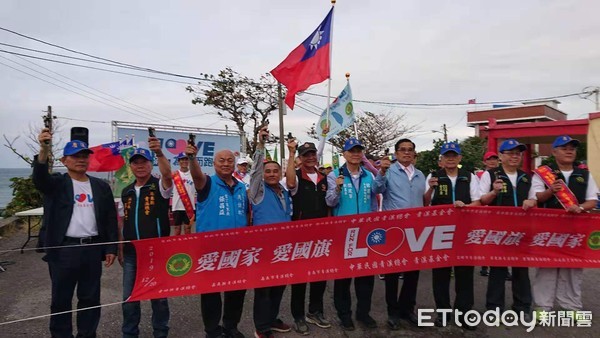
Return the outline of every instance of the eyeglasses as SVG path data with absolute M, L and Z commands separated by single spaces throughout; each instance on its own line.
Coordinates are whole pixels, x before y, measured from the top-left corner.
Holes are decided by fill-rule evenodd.
M 405 148 L 401 147 L 396 150 L 398 152 L 406 152 L 404 153 L 408 152 L 411 153 L 409 152 L 414 152 L 414 148 Z

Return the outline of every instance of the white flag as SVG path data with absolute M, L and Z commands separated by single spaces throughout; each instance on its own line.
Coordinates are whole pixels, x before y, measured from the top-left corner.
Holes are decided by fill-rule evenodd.
M 327 134 L 323 134 L 323 130 L 327 125 L 327 111 L 325 110 L 321 115 L 316 126 L 316 131 L 320 141 L 322 139 L 328 140 L 354 123 L 355 117 L 352 101 L 352 94 L 349 82 L 342 92 L 338 96 L 330 106 L 329 132 Z

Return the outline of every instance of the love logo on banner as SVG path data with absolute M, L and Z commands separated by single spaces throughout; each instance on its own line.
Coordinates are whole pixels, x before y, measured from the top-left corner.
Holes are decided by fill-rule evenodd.
M 290 284 L 460 265 L 473 266 L 600 267 L 600 214 L 567 214 L 564 210 L 534 209 L 527 211 L 513 207 L 478 207 L 456 208 L 445 206 L 435 206 L 274 224 L 172 237 L 133 241 L 137 254 L 137 274 L 133 292 L 129 300 L 140 300 Z

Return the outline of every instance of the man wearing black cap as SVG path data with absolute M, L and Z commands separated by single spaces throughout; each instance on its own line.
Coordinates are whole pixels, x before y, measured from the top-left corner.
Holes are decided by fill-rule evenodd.
M 46 127 L 39 135 L 40 151 L 33 163 L 33 181 L 35 186 L 44 196 L 44 213 L 38 247 L 60 247 L 55 249 L 45 249 L 46 255 L 43 259 L 48 262 L 52 288 L 51 313 L 71 311 L 73 294 L 76 287 L 78 300 L 77 309 L 100 306 L 100 280 L 102 272 L 101 260 L 105 260 L 105 267 L 113 265 L 117 251 L 117 244 L 97 245 L 88 245 L 103 242 L 116 242 L 118 234 L 116 211 L 110 187 L 100 179 L 86 175 L 91 151 L 83 141 L 70 141 L 65 145 L 61 161 L 67 169 L 67 174 L 49 174 L 48 161 L 52 136 Z M 95 337 L 100 317 L 100 307 L 77 312 L 77 337 Z M 50 332 L 52 337 L 73 337 L 72 313 L 50 316 Z
M 339 216 L 366 213 L 377 211 L 377 204 L 376 195 L 372 190 L 374 182 L 373 175 L 362 166 L 364 146 L 355 138 L 349 138 L 345 143 L 343 149 L 346 162 L 340 169 L 336 169 L 328 175 L 328 186 L 326 198 L 327 205 L 333 208 L 333 216 Z M 356 319 L 367 328 L 372 329 L 377 328 L 377 323 L 370 315 L 371 301 L 374 285 L 374 276 L 363 276 L 354 278 L 354 283 L 357 302 L 356 311 Z M 343 329 L 349 331 L 356 329 L 352 319 L 350 286 L 351 288 L 352 278 L 334 280 L 334 304 Z
M 149 137 L 148 142 L 149 147 L 156 156 L 161 176 L 160 180 L 152 175 L 153 159 L 150 150 L 142 148 L 136 148 L 129 160 L 131 169 L 136 179 L 133 183 L 123 189 L 121 198 L 123 203 L 122 240 L 138 240 L 142 239 L 169 236 L 170 226 L 168 215 L 169 201 L 173 186 L 170 163 L 162 151 L 160 141 L 155 137 Z M 123 300 L 127 300 L 131 294 L 135 282 L 137 265 L 135 249 L 131 243 L 126 243 L 119 249 L 119 261 L 123 267 Z M 153 314 L 152 319 L 153 333 L 154 337 L 167 337 L 169 329 L 168 325 L 170 314 L 167 298 L 151 300 Z M 141 313 L 140 301 L 122 303 L 123 318 L 122 333 L 125 338 L 140 336 L 139 325 Z
M 327 190 L 327 177 L 316 170 L 318 158 L 317 149 L 314 143 L 306 142 L 298 147 L 298 154 L 301 162 L 297 170 L 292 166 L 288 166 L 286 172 L 286 184 L 292 196 L 293 204 L 292 220 L 310 219 L 326 217 L 329 215 L 329 208 L 326 203 L 325 198 Z M 309 329 L 307 322 L 322 328 L 328 328 L 332 326 L 324 316 L 323 297 L 326 287 L 326 281 L 310 282 L 310 289 L 308 309 L 308 313 L 305 314 L 306 283 L 293 284 L 291 288 L 291 311 L 294 318 L 294 330 L 302 335 L 309 335 Z M 294 157 L 293 147 L 297 146 L 295 142 L 289 142 L 290 157 Z
M 485 171 L 481 177 L 480 184 L 481 203 L 485 205 L 522 207 L 525 211 L 536 205 L 536 201 L 528 198 L 531 182 L 529 175 L 519 169 L 526 146 L 513 139 L 508 139 L 501 144 L 499 150 L 501 158 L 501 167 Z M 522 312 L 527 318 L 530 316 L 532 296 L 528 267 L 512 267 L 512 287 L 513 301 L 512 310 Z M 498 308 L 502 312 L 505 308 L 505 281 L 508 267 L 490 267 L 486 298 L 486 306 L 489 311 Z
M 532 185 L 529 198 L 537 199 L 539 206 L 546 208 L 563 209 L 555 194 L 562 190 L 562 183 L 566 184 L 577 199 L 578 204 L 570 206 L 566 211 L 572 213 L 588 212 L 595 207 L 598 189 L 593 177 L 588 171 L 574 166 L 579 141 L 567 135 L 557 137 L 552 145 L 552 153 L 555 158 L 556 164 L 550 166 L 558 179 L 548 188 L 537 174 L 532 177 Z M 584 270 L 580 268 L 538 268 L 532 284 L 533 299 L 536 306 L 536 312 L 552 310 L 555 299 L 561 309 L 576 311 L 583 310 L 581 284 Z

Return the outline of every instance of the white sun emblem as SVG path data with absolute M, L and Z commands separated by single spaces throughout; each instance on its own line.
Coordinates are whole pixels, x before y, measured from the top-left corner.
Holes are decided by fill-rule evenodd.
M 310 42 L 310 49 L 317 49 L 320 42 L 321 42 L 324 31 L 321 30 L 321 27 L 319 27 L 312 38 Z
M 381 233 L 380 232 L 376 232 L 376 233 L 371 234 L 371 242 L 374 243 L 381 243 L 383 239 L 383 237 Z

